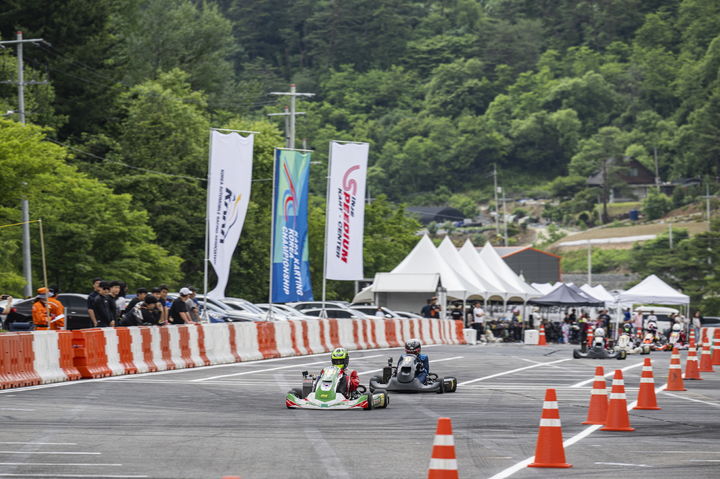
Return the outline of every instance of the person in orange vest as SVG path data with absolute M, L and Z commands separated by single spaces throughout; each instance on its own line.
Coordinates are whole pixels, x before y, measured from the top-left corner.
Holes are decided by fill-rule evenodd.
M 36 330 L 60 330 L 64 328 L 64 306 L 56 299 L 51 297 L 47 288 L 39 288 L 37 296 L 32 309 L 32 315 L 33 321 Z

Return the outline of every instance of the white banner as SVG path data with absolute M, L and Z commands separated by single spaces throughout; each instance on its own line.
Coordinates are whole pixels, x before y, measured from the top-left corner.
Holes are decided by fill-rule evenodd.
M 330 164 L 327 206 L 327 226 L 326 243 L 327 259 L 325 275 L 326 279 L 343 280 L 354 280 L 363 279 L 363 246 L 364 216 L 367 164 L 369 145 L 365 143 L 346 143 L 330 142 Z
M 246 137 L 234 132 L 226 134 L 213 130 L 211 136 L 208 195 L 208 258 L 218 277 L 217 286 L 206 295 L 214 299 L 224 298 L 232 256 L 240 236 L 250 198 L 254 138 L 252 134 Z

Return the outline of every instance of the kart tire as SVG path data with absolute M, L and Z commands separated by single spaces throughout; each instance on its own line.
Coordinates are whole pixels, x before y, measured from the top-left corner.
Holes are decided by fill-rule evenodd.
M 578 350 L 573 350 L 573 358 L 575 359 L 579 359 L 581 358 L 580 354 Z
M 439 387 L 437 391 L 437 394 L 442 394 L 445 392 L 444 389 L 444 378 L 438 378 L 437 381 L 439 383 Z
M 381 408 L 387 408 L 387 407 L 389 403 L 389 396 L 386 390 L 382 389 L 376 389 L 374 393 L 375 394 L 383 394 L 384 396 L 384 400 L 383 405 L 379 407 Z
M 367 410 L 373 410 L 374 408 L 374 402 L 373 393 L 367 392 L 367 408 L 364 409 Z
M 455 378 L 449 378 L 449 383 L 448 381 L 447 386 L 444 380 L 442 384 L 443 384 L 444 392 L 449 393 L 454 393 L 457 389 L 457 379 Z
M 290 390 L 289 393 L 291 393 L 297 397 L 301 399 L 303 399 L 303 397 L 302 390 L 298 388 L 294 388 Z
M 621 360 L 625 360 L 627 357 L 627 352 L 623 350 L 617 352 L 617 356 L 616 359 Z

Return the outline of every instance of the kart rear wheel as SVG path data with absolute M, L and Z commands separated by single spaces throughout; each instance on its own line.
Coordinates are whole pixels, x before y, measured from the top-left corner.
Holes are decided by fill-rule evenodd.
M 627 356 L 627 351 L 623 350 L 617 352 L 617 359 L 620 360 L 625 360 Z
M 439 378 L 438 377 L 437 382 L 439 385 L 437 392 L 437 394 L 442 394 L 445 392 L 444 387 L 444 378 Z
M 374 404 L 373 393 L 368 392 L 367 395 L 367 408 L 366 406 L 365 410 L 373 410 L 374 408 Z
M 375 394 L 383 394 L 384 397 L 383 404 L 378 407 L 382 408 L 386 408 L 389 404 L 389 395 L 388 395 L 386 390 L 382 389 L 376 389 L 374 393 Z

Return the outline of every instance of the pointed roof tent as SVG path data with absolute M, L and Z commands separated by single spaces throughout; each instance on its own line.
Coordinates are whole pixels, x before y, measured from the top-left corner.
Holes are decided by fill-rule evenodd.
M 447 292 L 449 298 L 458 299 L 465 299 L 474 287 L 458 276 L 455 272 L 445 261 L 427 235 L 424 235 L 420 240 L 412 251 L 405 257 L 401 263 L 392 270 L 391 274 L 399 273 L 416 274 L 439 273 L 442 286 L 446 288 Z
M 495 250 L 491 244 L 487 242 L 478 256 L 502 279 L 522 292 L 522 296 L 524 300 L 535 297 L 541 296 L 541 294 L 529 285 L 520 279 L 517 275 L 504 261 Z
M 541 297 L 535 298 L 528 301 L 528 304 L 542 306 L 582 306 L 599 307 L 603 305 L 603 302 L 596 300 L 592 300 L 580 294 L 570 287 L 564 284 L 563 283 L 549 293 Z
M 476 274 L 463 259 L 449 237 L 445 237 L 437 249 L 441 256 L 452 269 L 463 279 L 471 284 L 472 289 L 469 293 L 468 299 L 472 295 L 476 295 L 482 298 L 487 299 L 495 295 L 501 295 L 502 291 L 497 291 L 495 287 Z
M 524 300 L 523 291 L 513 286 L 502 279 L 497 275 L 493 271 L 481 258 L 471 241 L 468 238 L 459 252 L 460 257 L 464 260 L 477 276 L 481 278 L 492 286 L 494 290 L 500 292 L 499 297 L 505 300 L 517 299 Z
M 549 283 L 531 283 L 531 286 L 535 289 L 540 293 L 544 295 L 548 293 L 553 290 L 553 285 Z
M 606 290 L 603 285 L 599 284 L 594 287 L 589 286 L 588 284 L 584 284 L 580 289 L 594 297 L 606 303 L 616 303 L 615 297 Z
M 618 297 L 618 302 L 636 304 L 640 303 L 659 304 L 689 304 L 689 296 L 681 293 L 671 287 L 654 274 L 649 276 L 632 288 L 622 293 Z

